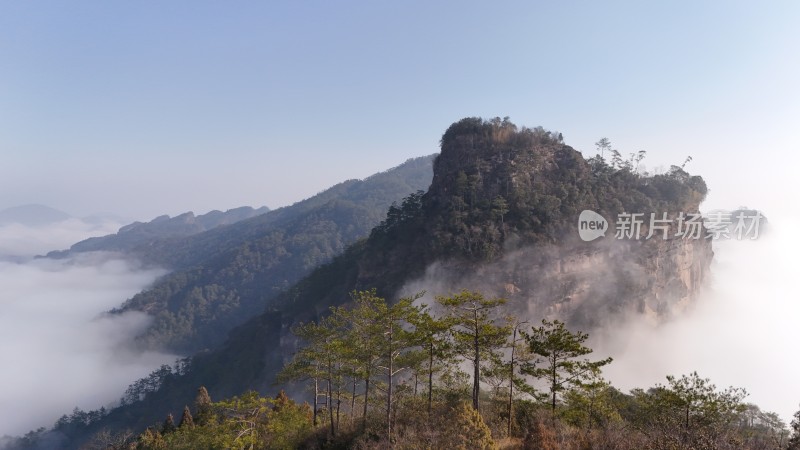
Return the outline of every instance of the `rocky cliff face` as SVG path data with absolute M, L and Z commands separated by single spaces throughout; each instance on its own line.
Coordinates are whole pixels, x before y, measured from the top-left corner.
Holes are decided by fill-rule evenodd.
M 424 290 L 431 296 L 466 289 L 479 290 L 489 295 L 507 297 L 515 311 L 535 320 L 546 317 L 557 318 L 584 329 L 616 322 L 624 316 L 641 315 L 643 320 L 662 321 L 694 302 L 707 273 L 714 253 L 702 227 L 700 239 L 676 238 L 678 213 L 695 214 L 706 192 L 705 182 L 675 167 L 665 175 L 648 176 L 623 165 L 612 166 L 597 157 L 586 161 L 580 153 L 562 143 L 559 135 L 540 129 L 519 129 L 508 121 L 466 119 L 451 126 L 442 139 L 442 152 L 435 162 L 433 184 L 422 200 L 423 227 L 417 234 L 428 234 L 425 272 L 409 280 L 400 291 L 403 296 Z M 608 219 L 610 228 L 605 237 L 588 243 L 578 239 L 579 213 L 586 209 L 599 212 Z M 640 239 L 615 239 L 613 227 L 618 213 L 644 213 Z M 648 240 L 650 212 L 660 218 L 663 211 L 673 220 L 664 240 L 659 230 Z
M 434 295 L 445 295 L 463 289 L 477 290 L 489 295 L 507 298 L 511 309 L 522 317 L 537 320 L 542 318 L 559 319 L 578 329 L 589 330 L 622 322 L 635 316 L 651 322 L 662 322 L 694 303 L 706 279 L 713 254 L 710 240 L 668 239 L 655 239 L 639 241 L 617 241 L 612 238 L 607 241 L 565 246 L 542 244 L 510 251 L 498 260 L 480 265 L 451 260 L 440 261 L 428 266 L 424 275 L 408 282 L 402 291 L 402 296 L 426 290 L 426 301 L 430 303 Z

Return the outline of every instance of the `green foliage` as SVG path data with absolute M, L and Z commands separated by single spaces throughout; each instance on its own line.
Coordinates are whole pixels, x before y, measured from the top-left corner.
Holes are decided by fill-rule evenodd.
M 261 397 L 256 393 L 251 391 L 240 396 L 206 405 L 211 412 L 209 421 L 192 427 L 182 426 L 171 432 L 163 435 L 148 428 L 138 439 L 137 449 L 147 450 L 164 449 L 248 449 L 253 448 L 294 449 L 308 436 L 312 429 L 310 411 L 308 405 L 297 405 L 282 392 L 274 399 Z
M 280 391 L 273 402 L 273 407 L 267 423 L 267 432 L 270 437 L 269 447 L 275 449 L 292 449 L 297 447 L 297 444 L 305 439 L 312 429 L 310 408 L 308 404 L 298 405 L 286 395 L 285 391 Z
M 420 190 L 404 198 L 400 206 L 394 203 L 390 206 L 385 219 L 372 230 L 371 235 L 376 239 L 388 239 L 397 238 L 397 234 L 412 223 L 420 218 L 423 204 L 422 200 L 425 191 Z
M 633 393 L 636 405 L 636 411 L 630 419 L 640 427 L 649 430 L 648 439 L 657 448 L 661 448 L 665 445 L 683 445 L 689 448 L 702 447 L 710 442 L 722 439 L 731 432 L 733 424 L 737 423 L 746 408 L 741 401 L 747 394 L 742 388 L 729 388 L 720 391 L 706 378 L 702 378 L 695 371 L 689 375 L 684 375 L 679 378 L 667 376 L 668 385 L 659 385 L 647 391 L 635 390 Z
M 412 364 L 412 369 L 415 375 L 415 379 L 420 376 L 426 378 L 427 384 L 427 412 L 431 414 L 434 392 L 434 377 L 446 370 L 454 363 L 454 346 L 448 339 L 452 323 L 452 318 L 438 318 L 433 315 L 428 305 L 422 304 L 415 313 L 410 315 L 408 320 L 413 327 L 415 333 L 413 338 L 415 343 L 419 348 L 412 356 L 416 356 L 417 364 Z
M 567 390 L 564 394 L 564 409 L 562 415 L 563 419 L 568 423 L 579 428 L 591 429 L 595 427 L 608 428 L 609 424 L 621 420 L 615 401 L 617 391 L 596 372 L 590 372 L 589 376 L 583 381 L 576 382 L 574 388 Z
M 541 367 L 532 366 L 525 369 L 526 373 L 535 377 L 546 379 L 549 386 L 551 397 L 551 409 L 554 416 L 558 394 L 564 391 L 571 385 L 577 385 L 598 373 L 601 367 L 610 363 L 611 358 L 591 362 L 587 359 L 577 359 L 593 352 L 591 348 L 586 347 L 582 344 L 588 339 L 588 335 L 579 331 L 574 333 L 567 330 L 564 323 L 557 320 L 549 321 L 542 319 L 542 326 L 533 328 L 530 333 L 524 334 L 532 353 L 543 358 L 545 366 Z
M 396 382 L 394 378 L 408 368 L 407 364 L 413 362 L 414 358 L 408 358 L 409 349 L 416 344 L 417 339 L 416 332 L 403 327 L 410 323 L 410 319 L 418 314 L 419 310 L 413 306 L 413 302 L 423 294 L 400 299 L 392 305 L 388 305 L 385 300 L 377 296 L 374 291 L 354 292 L 355 308 L 342 314 L 354 323 L 365 320 L 372 321 L 372 326 L 368 327 L 369 332 L 364 333 L 364 328 L 356 328 L 355 337 L 359 340 L 372 342 L 369 346 L 377 350 L 378 362 L 376 366 L 385 376 L 386 394 L 386 410 L 387 440 L 391 441 L 394 404 L 393 390 Z M 367 400 L 365 393 L 365 405 Z
M 385 406 L 387 438 L 391 439 L 394 403 L 393 393 L 396 386 L 396 377 L 408 369 L 410 364 L 416 361 L 409 350 L 417 344 L 419 338 L 416 332 L 406 327 L 421 311 L 412 304 L 420 295 L 401 299 L 391 306 L 373 291 L 353 291 L 352 296 L 353 308 L 333 307 L 330 314 L 313 323 L 301 324 L 293 332 L 307 343 L 284 369 L 279 376 L 279 380 L 314 380 L 315 398 L 320 394 L 317 388 L 320 380 L 327 385 L 326 401 L 331 436 L 335 436 L 340 422 L 339 418 L 342 395 L 345 385 L 352 384 L 353 390 L 350 406 L 351 417 L 354 413 L 356 384 L 360 381 L 364 385 L 363 398 L 362 428 L 365 428 L 372 393 L 370 387 L 381 378 L 386 400 Z M 314 417 L 318 414 L 315 406 Z
M 670 408 L 680 411 L 683 417 L 683 426 L 687 429 L 697 426 L 704 426 L 715 423 L 724 422 L 728 423 L 732 421 L 736 413 L 743 411 L 741 401 L 748 394 L 742 388 L 729 388 L 723 391 L 717 391 L 715 385 L 711 384 L 709 379 L 699 377 L 696 371 L 688 375 L 684 375 L 679 378 L 667 375 L 668 387 L 657 386 L 656 391 L 663 396 L 659 399 L 665 402 Z
M 464 291 L 449 297 L 437 296 L 437 302 L 447 309 L 449 322 L 452 326 L 451 330 L 456 350 L 472 363 L 473 373 L 472 406 L 479 411 L 481 372 L 482 367 L 492 360 L 499 358 L 498 352 L 504 345 L 511 330 L 509 326 L 496 324 L 496 313 L 499 306 L 505 304 L 506 300 L 501 298 L 485 299 L 481 293 Z
M 437 448 L 442 448 L 462 450 L 497 450 L 498 446 L 492 438 L 491 431 L 482 418 L 478 411 L 467 403 L 463 402 L 456 407 L 452 409 L 449 420 L 445 423 L 437 443 Z
M 329 418 L 331 435 L 335 435 L 336 429 L 333 412 L 334 392 L 341 392 L 344 382 L 343 377 L 348 360 L 344 355 L 346 347 L 343 339 L 345 323 L 341 315 L 333 314 L 320 319 L 317 323 L 300 324 L 292 331 L 307 344 L 300 350 L 278 376 L 278 380 L 313 380 L 315 389 L 314 400 L 313 421 L 316 426 L 318 417 L 317 404 L 317 399 L 321 393 L 318 391 L 319 381 L 324 382 L 327 386 L 327 392 L 323 393 L 326 399 L 326 406 Z

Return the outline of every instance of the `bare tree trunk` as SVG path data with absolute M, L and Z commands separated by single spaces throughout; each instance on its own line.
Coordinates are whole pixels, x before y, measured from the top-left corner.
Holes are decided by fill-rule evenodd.
M 350 421 L 352 424 L 354 417 L 355 409 L 356 389 L 356 385 L 357 383 L 355 377 L 353 380 L 353 385 L 351 401 L 350 416 Z
M 388 344 L 388 375 L 387 398 L 387 440 L 390 446 L 392 441 L 392 410 L 393 366 L 393 323 L 390 317 L 389 323 Z
M 313 405 L 313 425 L 316 427 L 318 424 L 318 409 L 319 387 L 319 381 L 316 376 L 314 379 L 314 396 Z
M 552 395 L 551 408 L 552 418 L 551 416 L 553 426 L 555 426 L 556 397 L 557 383 L 557 363 L 555 354 L 554 352 L 552 359 L 551 387 Z
M 480 363 L 479 340 L 479 330 L 477 314 L 477 310 L 475 310 L 474 315 L 475 315 L 474 324 L 475 324 L 474 331 L 474 371 L 473 375 L 474 379 L 473 386 L 473 406 L 475 410 L 479 410 L 480 374 Z
M 365 383 L 364 404 L 362 420 L 362 432 L 366 429 L 367 418 L 368 404 L 368 399 L 370 380 L 370 376 L 369 371 L 365 378 Z
M 511 349 L 510 362 L 509 389 L 508 414 L 507 435 L 510 439 L 512 433 L 513 403 L 514 372 L 516 340 L 517 327 L 515 325 L 511 342 L 512 344 Z
M 328 410 L 330 418 L 330 431 L 332 436 L 335 436 L 334 411 L 333 413 L 332 383 L 332 363 L 329 358 L 328 365 L 328 384 L 327 388 L 328 394 Z
M 434 350 L 432 343 L 429 348 L 429 353 L 428 388 L 428 416 L 430 417 L 431 414 L 432 404 L 433 371 L 433 356 Z
M 336 429 L 339 430 L 340 428 L 340 417 L 341 395 L 341 382 L 337 383 L 336 400 Z

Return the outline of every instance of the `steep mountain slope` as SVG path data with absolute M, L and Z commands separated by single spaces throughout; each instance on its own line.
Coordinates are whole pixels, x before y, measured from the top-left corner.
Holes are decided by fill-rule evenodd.
M 587 161 L 557 135 L 541 129 L 520 129 L 506 120 L 468 118 L 455 123 L 444 133 L 431 187 L 425 194 L 410 195 L 402 204 L 390 208 L 385 220 L 365 240 L 359 241 L 270 302 L 267 312 L 236 328 L 220 348 L 194 356 L 188 372 L 164 378 L 159 389 L 112 413 L 86 429 L 87 434 L 102 427 L 145 426 L 190 402 L 198 385 L 205 385 L 215 397 L 235 395 L 249 389 L 273 392 L 275 375 L 300 344 L 290 332 L 292 325 L 317 318 L 332 306 L 347 303 L 350 290 L 376 288 L 381 295 L 394 299 L 400 294 L 424 289 L 436 293 L 465 288 L 481 289 L 488 295 L 504 294 L 513 308 L 525 310 L 529 317 L 558 317 L 587 329 L 632 313 L 656 319 L 666 317 L 673 309 L 693 300 L 713 257 L 709 240 L 670 239 L 615 240 L 612 234 L 595 242 L 583 242 L 577 237 L 578 216 L 582 210 L 591 209 L 610 219 L 623 212 L 695 212 L 706 193 L 705 182 L 677 168 L 664 175 L 642 176 L 626 166 L 611 167 L 598 157 Z
M 159 241 L 151 246 L 137 248 L 133 251 L 151 261 L 169 262 L 180 268 L 161 279 L 151 288 L 131 298 L 116 311 L 140 310 L 154 316 L 154 322 L 139 339 L 139 343 L 148 348 L 165 348 L 183 354 L 189 354 L 221 344 L 230 329 L 264 310 L 268 300 L 289 287 L 313 269 L 341 252 L 347 245 L 364 236 L 384 217 L 387 207 L 405 196 L 430 185 L 433 156 L 411 159 L 398 167 L 362 180 L 347 181 L 304 201 L 225 227 L 221 227 L 180 240 Z

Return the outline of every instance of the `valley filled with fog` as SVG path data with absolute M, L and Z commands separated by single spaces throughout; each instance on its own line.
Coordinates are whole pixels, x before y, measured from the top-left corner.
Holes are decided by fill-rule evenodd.
M 68 414 L 76 407 L 87 410 L 115 404 L 130 383 L 144 376 L 162 364 L 171 364 L 176 358 L 172 355 L 138 352 L 128 349 L 132 338 L 148 324 L 148 318 L 140 312 L 108 317 L 103 314 L 153 282 L 164 271 L 139 267 L 110 254 L 92 253 L 65 260 L 37 259 L 33 257 L 51 250 L 67 248 L 72 244 L 88 237 L 115 232 L 120 225 L 108 222 L 100 226 L 70 217 L 66 220 L 37 226 L 14 223 L 0 226 L 0 359 L 4 361 L 0 376 L 0 434 L 22 434 L 34 428 L 52 426 L 61 414 Z
M 666 375 L 681 375 L 696 371 L 722 388 L 730 386 L 745 388 L 750 395 L 744 401 L 756 404 L 765 410 L 777 412 L 787 423 L 797 408 L 798 399 L 794 395 L 800 374 L 800 364 L 793 358 L 800 335 L 796 322 L 800 314 L 796 283 L 797 269 L 796 256 L 800 250 L 800 238 L 795 229 L 796 220 L 789 216 L 770 215 L 769 229 L 756 240 L 720 240 L 714 242 L 714 258 L 709 281 L 695 305 L 691 305 L 684 313 L 657 327 L 640 320 L 629 321 L 625 326 L 608 330 L 594 339 L 596 351 L 609 353 L 616 360 L 604 371 L 609 380 L 623 389 L 664 384 Z

